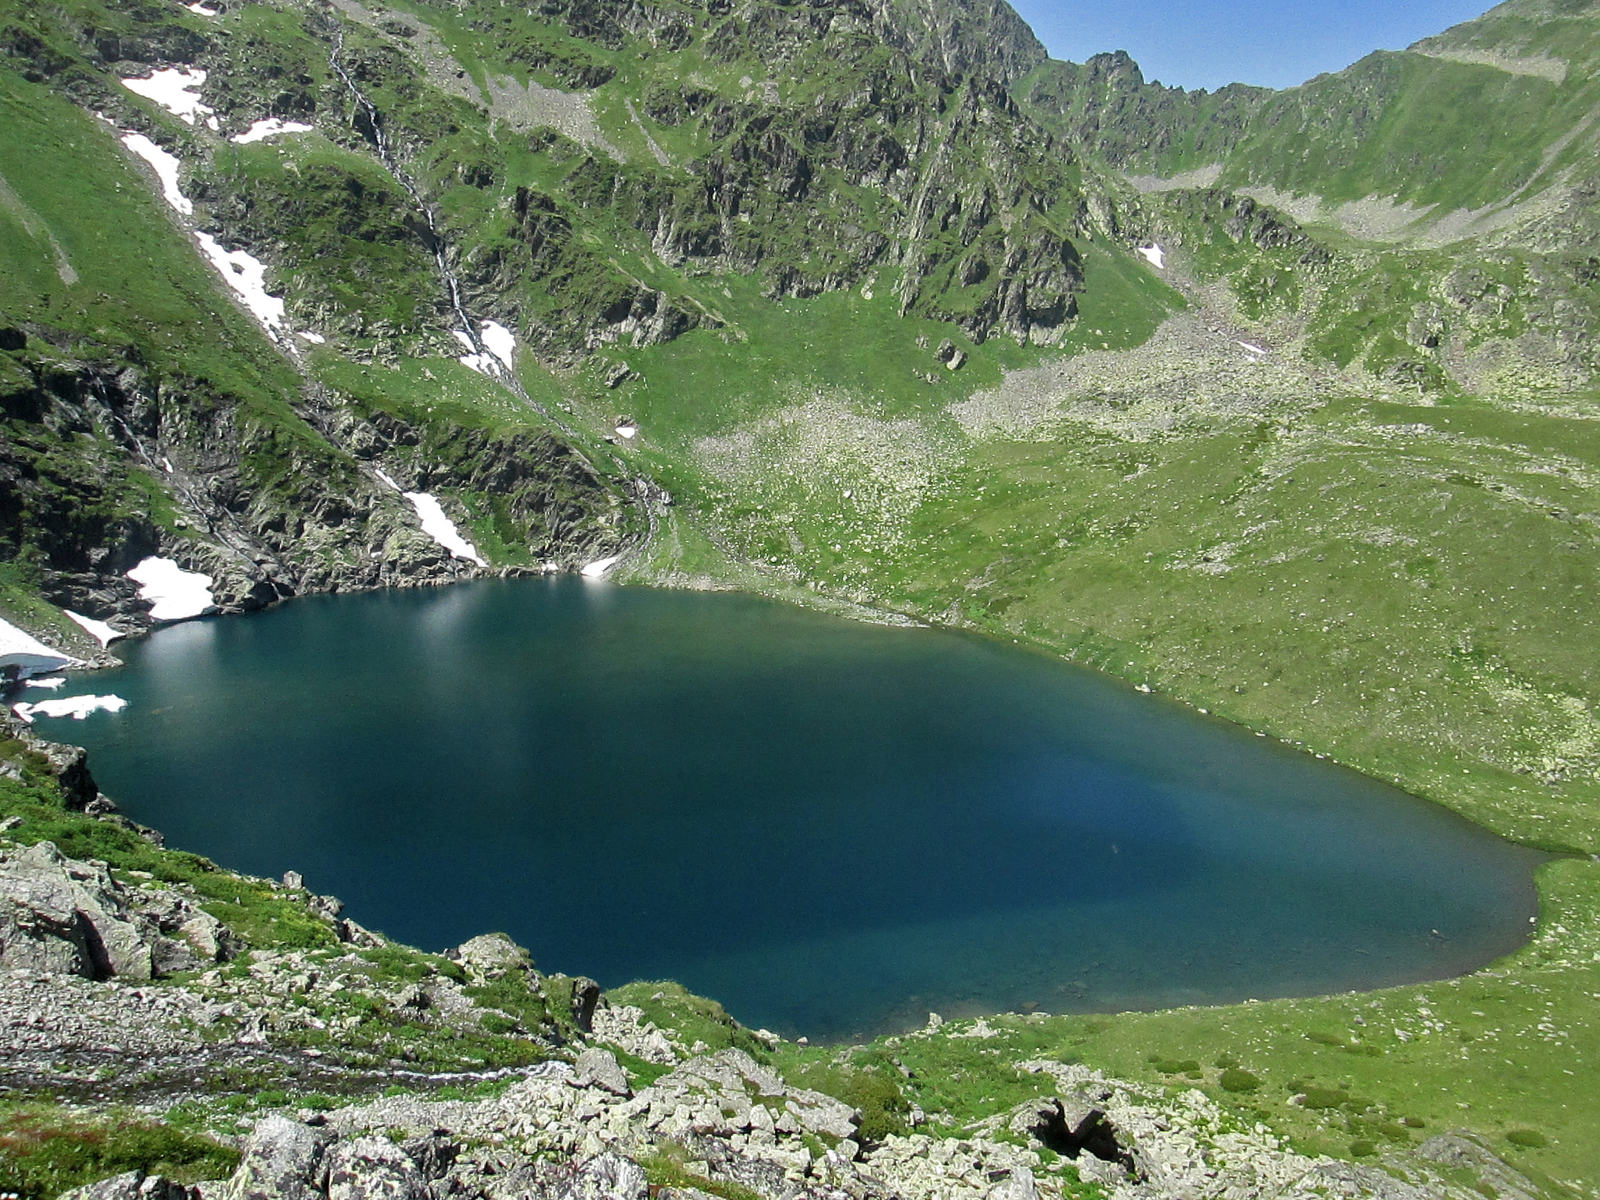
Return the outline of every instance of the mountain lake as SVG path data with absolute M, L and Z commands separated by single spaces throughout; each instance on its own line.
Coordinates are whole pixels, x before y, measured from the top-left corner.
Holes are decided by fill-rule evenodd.
M 301 871 L 312 890 L 340 895 L 357 922 L 431 951 L 498 929 L 530 948 L 539 967 L 619 983 L 667 977 L 720 1001 L 744 1024 L 813 1039 L 851 1039 L 923 1025 L 928 1015 L 1142 1009 L 1362 989 L 1462 974 L 1522 945 L 1538 908 L 1532 872 L 1546 857 L 1368 777 L 1049 656 L 974 635 L 864 624 L 742 594 L 679 592 L 554 577 L 299 599 L 257 615 L 187 621 L 118 647 L 124 668 L 74 677 L 58 696 L 113 692 L 130 702 L 121 712 L 39 721 L 44 736 L 88 745 L 98 783 L 134 819 L 163 830 L 169 843 L 254 875 Z

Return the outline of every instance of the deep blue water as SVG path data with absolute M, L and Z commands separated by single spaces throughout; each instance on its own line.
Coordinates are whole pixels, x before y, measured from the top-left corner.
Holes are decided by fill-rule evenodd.
M 181 623 L 121 649 L 126 668 L 74 682 L 63 694 L 116 691 L 131 703 L 121 714 L 42 723 L 47 735 L 87 743 L 100 787 L 174 844 L 255 874 L 300 870 L 311 888 L 343 897 L 354 920 L 435 951 L 491 929 L 511 933 L 545 969 L 588 974 L 610 987 L 637 978 L 675 978 L 752 1025 L 817 1038 L 876 1033 L 945 1017 L 1032 1007 L 1049 1012 L 1141 1008 L 1365 988 L 1462 973 L 1522 944 L 1537 906 L 1531 871 L 1543 858 L 1378 782 L 1040 655 L 958 633 L 870 627 L 747 596 L 657 591 L 553 578 L 298 600 L 259 615 Z

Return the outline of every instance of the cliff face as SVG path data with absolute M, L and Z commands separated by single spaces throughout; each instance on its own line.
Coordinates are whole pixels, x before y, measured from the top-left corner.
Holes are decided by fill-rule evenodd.
M 572 569 L 620 550 L 631 514 L 616 483 L 602 478 L 585 458 L 547 430 L 426 429 L 310 386 L 286 410 L 266 415 L 210 381 L 166 373 L 107 353 L 107 348 L 64 338 L 57 348 L 46 329 L 9 358 L 15 370 L 0 388 L 0 403 L 8 419 L 0 446 L 0 493 L 4 498 L 2 552 L 40 595 L 53 604 L 135 629 L 148 621 L 149 603 L 126 573 L 148 555 L 164 556 L 210 576 L 221 611 L 247 611 L 296 594 L 434 582 L 470 577 L 484 568 L 452 554 L 419 529 L 416 511 L 398 490 L 445 493 L 459 525 L 470 529 L 474 517 L 500 539 L 506 569 Z

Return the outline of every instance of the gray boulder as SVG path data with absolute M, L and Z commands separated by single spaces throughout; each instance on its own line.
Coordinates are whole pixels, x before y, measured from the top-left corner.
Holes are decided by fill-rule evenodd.
M 233 956 L 238 945 L 226 928 L 193 900 L 166 887 L 126 888 L 114 879 L 103 863 L 67 858 L 51 842 L 0 853 L 0 968 L 75 974 L 98 980 L 113 976 L 137 981 L 201 967 Z
M 592 1047 L 584 1051 L 576 1058 L 573 1085 L 583 1087 L 593 1086 L 626 1098 L 632 1095 L 626 1076 L 612 1051 Z
M 1013 1169 L 1009 1175 L 994 1184 L 987 1193 L 987 1200 L 1038 1200 L 1036 1182 L 1031 1171 L 1025 1167 Z
M 566 1178 L 552 1181 L 548 1190 L 549 1200 L 646 1200 L 649 1191 L 645 1170 L 631 1159 L 608 1152 L 587 1161 Z
M 460 964 L 474 983 L 481 983 L 500 978 L 514 971 L 531 971 L 533 964 L 528 952 L 503 933 L 492 933 L 475 937 L 447 952 L 449 957 Z
M 327 1191 L 328 1200 L 429 1200 L 428 1182 L 415 1160 L 397 1145 L 386 1138 L 361 1137 L 336 1145 L 328 1156 Z
M 0 967 L 67 972 L 94 978 L 113 976 L 146 981 L 154 975 L 153 928 L 129 918 L 125 891 L 113 880 L 103 864 L 67 859 L 52 842 L 41 843 L 0 855 Z
M 58 1200 L 194 1200 L 195 1194 L 193 1189 L 159 1175 L 146 1175 L 140 1170 L 116 1176 L 62 1193 Z
M 271 1115 L 260 1120 L 243 1145 L 241 1162 L 222 1191 L 221 1200 L 323 1200 L 328 1175 L 327 1152 L 336 1136 L 329 1130 L 307 1126 L 280 1115 Z

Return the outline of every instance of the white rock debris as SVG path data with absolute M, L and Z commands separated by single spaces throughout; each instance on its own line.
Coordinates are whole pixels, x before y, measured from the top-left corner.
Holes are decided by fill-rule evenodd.
M 121 140 L 126 147 L 149 164 L 156 173 L 162 185 L 164 198 L 180 214 L 193 215 L 193 203 L 183 195 L 178 185 L 180 163 L 177 157 L 169 153 L 142 134 L 130 133 L 122 136 Z
M 269 294 L 264 285 L 265 265 L 244 250 L 225 251 L 210 234 L 196 231 L 195 236 L 205 254 L 249 310 L 271 332 L 282 328 L 284 315 L 284 300 Z
M 154 602 L 149 616 L 155 621 L 177 621 L 205 614 L 215 608 L 215 599 L 211 589 L 214 580 L 206 574 L 183 571 L 173 559 L 150 556 L 126 573 L 127 577 L 140 585 L 139 598 Z
M 115 629 L 106 622 L 71 611 L 63 609 L 64 614 L 93 636 L 104 647 L 114 640 L 125 636 L 122 632 Z
M 1155 243 L 1150 246 L 1137 248 L 1137 252 L 1158 270 L 1164 269 L 1164 249 Z
M 0 618 L 0 668 L 16 668 L 20 678 L 57 671 L 73 662 L 72 658 L 45 645 L 21 629 Z
M 31 723 L 38 716 L 57 718 L 66 717 L 83 720 L 96 711 L 118 712 L 127 706 L 127 700 L 115 695 L 87 695 L 44 700 L 36 703 L 19 703 L 13 706 L 13 711 L 24 720 Z
M 413 506 L 421 523 L 422 530 L 454 557 L 476 563 L 480 567 L 488 567 L 487 563 L 476 550 L 474 546 L 462 536 L 456 526 L 444 512 L 437 498 L 431 494 L 423 492 L 403 492 L 402 494 Z M 380 476 L 393 487 L 393 482 L 379 472 Z
M 310 132 L 315 131 L 312 125 L 291 121 L 284 121 L 276 117 L 269 117 L 253 123 L 249 130 L 229 138 L 235 144 L 252 144 L 277 135 Z
M 148 78 L 126 78 L 121 81 L 128 89 L 155 102 L 190 125 L 195 125 L 197 117 L 212 115 L 215 110 L 201 102 L 198 92 L 207 79 L 207 71 L 197 68 L 187 69 L 171 68 L 154 71 Z

